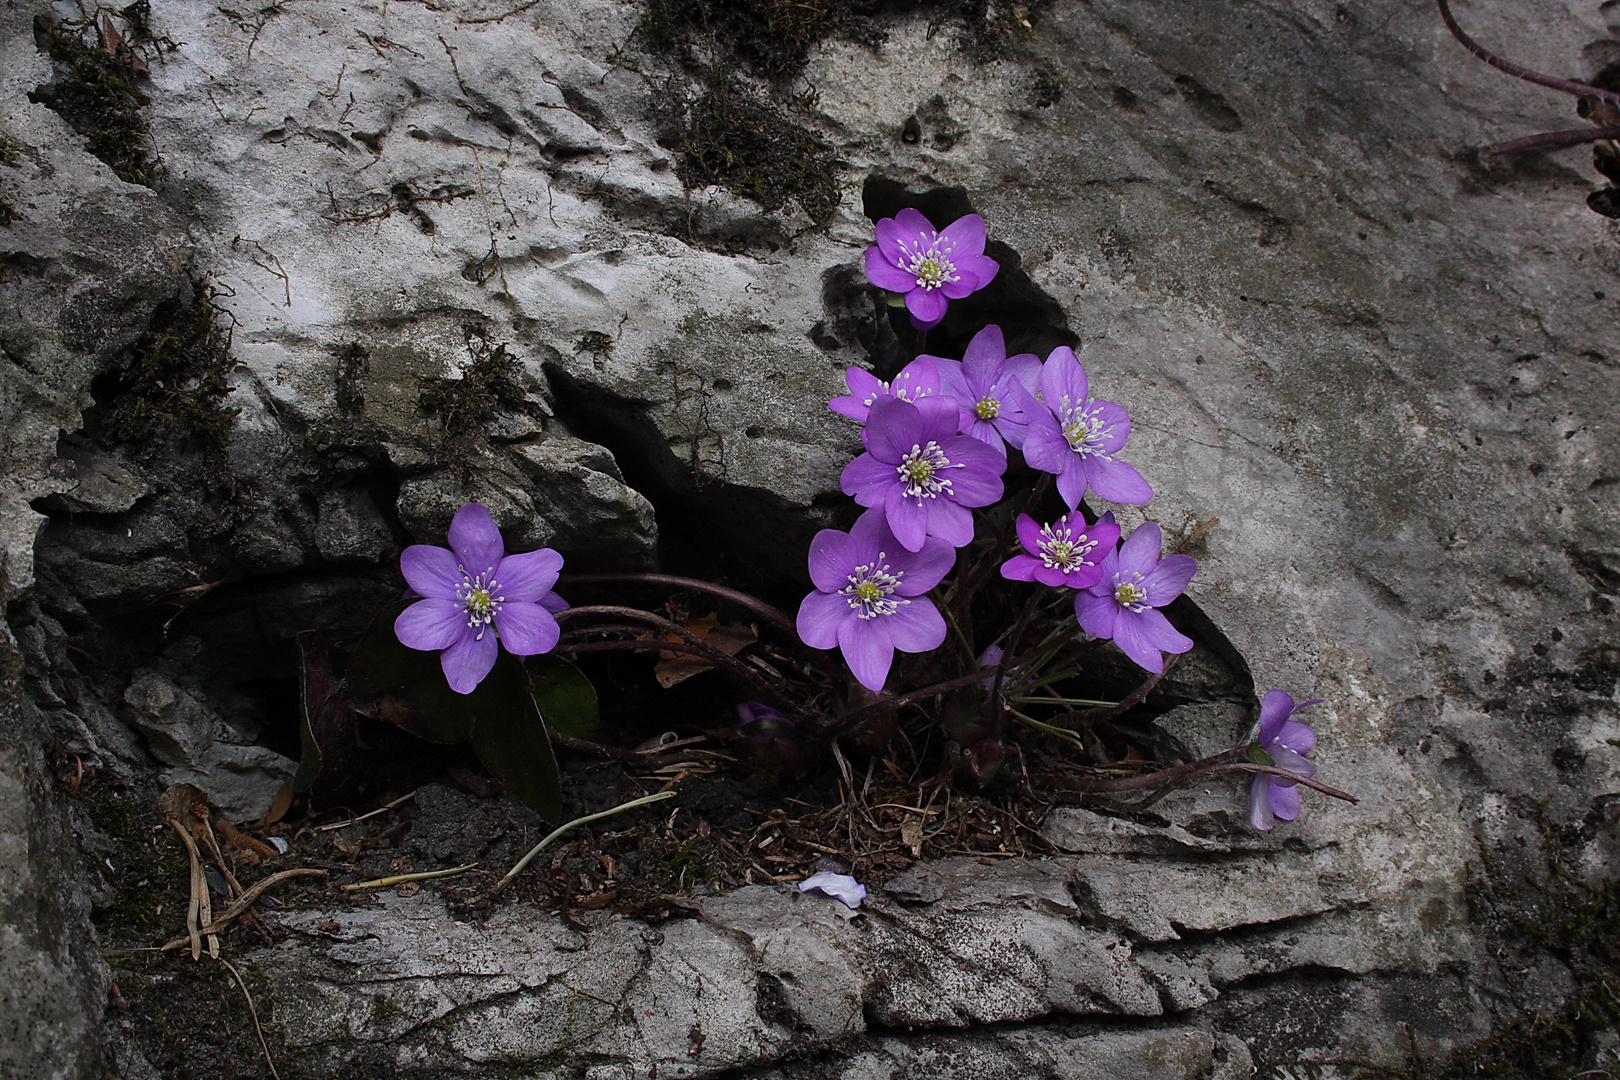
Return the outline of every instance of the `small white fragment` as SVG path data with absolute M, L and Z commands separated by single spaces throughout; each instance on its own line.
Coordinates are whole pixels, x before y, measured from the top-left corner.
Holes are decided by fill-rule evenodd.
M 853 876 L 825 871 L 821 871 L 799 883 L 800 892 L 819 892 L 824 895 L 838 899 L 851 909 L 858 908 L 867 895 L 866 887 L 855 880 Z
M 278 836 L 270 836 L 267 841 L 281 854 L 286 854 L 290 847 L 290 845 L 286 839 Z

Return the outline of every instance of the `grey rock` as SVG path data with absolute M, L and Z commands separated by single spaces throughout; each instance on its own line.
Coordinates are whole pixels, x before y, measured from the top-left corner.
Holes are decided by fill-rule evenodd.
M 133 722 L 147 737 L 152 754 L 167 767 L 163 777 L 165 784 L 190 783 L 205 791 L 212 806 L 234 822 L 261 818 L 269 809 L 280 786 L 293 778 L 297 763 L 264 747 L 239 744 L 232 728 L 207 710 L 197 699 L 158 671 L 138 671 L 123 695 Z
M 1224 853 L 1232 850 L 1228 844 L 1195 835 L 1178 824 L 1152 825 L 1125 818 L 1109 816 L 1079 807 L 1055 808 L 1042 824 L 1041 836 L 1059 850 L 1074 853 L 1109 854 L 1170 854 L 1192 852 Z
M 1172 738 L 1188 755 L 1187 760 L 1197 760 L 1211 756 L 1239 745 L 1252 726 L 1252 709 L 1234 702 L 1215 701 L 1180 705 L 1154 718 L 1154 727 Z
M 46 506 L 71 512 L 114 514 L 130 510 L 139 499 L 150 492 L 151 487 L 138 471 L 113 455 L 80 445 L 64 447 L 64 455 L 52 472 L 63 477 L 69 486 L 45 499 Z
M 313 537 L 316 548 L 323 559 L 336 562 L 355 560 L 374 563 L 393 551 L 394 545 L 388 526 L 369 493 L 361 489 L 346 488 L 322 493 L 319 498 L 317 517 Z

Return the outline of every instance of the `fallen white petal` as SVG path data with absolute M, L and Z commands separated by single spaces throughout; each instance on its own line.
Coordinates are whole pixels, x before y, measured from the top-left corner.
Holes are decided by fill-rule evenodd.
M 799 883 L 799 889 L 803 892 L 817 891 L 824 895 L 838 899 L 851 909 L 858 908 L 867 895 L 867 889 L 850 875 L 821 871 Z

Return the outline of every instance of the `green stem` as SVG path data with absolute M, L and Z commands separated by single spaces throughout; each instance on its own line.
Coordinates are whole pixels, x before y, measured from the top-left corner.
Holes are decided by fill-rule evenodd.
M 1085 748 L 1084 743 L 1071 732 L 1036 720 L 1014 709 L 1009 708 L 1005 710 L 1016 719 L 1035 730 L 1056 738 L 1083 751 Z
M 1012 698 L 1014 702 L 1022 704 L 1041 704 L 1062 705 L 1074 707 L 1090 707 L 1111 708 L 1117 706 L 1117 702 L 1098 700 L 1061 697 L 1055 696 L 1020 696 Z
M 491 891 L 499 892 L 527 867 L 536 856 L 558 838 L 577 827 L 645 805 L 675 797 L 676 791 L 662 791 L 624 803 L 605 811 L 577 818 L 564 824 L 545 837 L 521 859 L 513 867 Z

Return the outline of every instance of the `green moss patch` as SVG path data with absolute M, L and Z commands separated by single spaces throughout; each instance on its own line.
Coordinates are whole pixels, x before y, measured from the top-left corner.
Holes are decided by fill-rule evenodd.
M 421 380 L 417 408 L 425 416 L 438 421 L 441 443 L 447 444 L 480 439 L 501 412 L 527 412 L 530 407 L 527 396 L 517 383 L 518 363 L 503 343 L 490 344 L 473 325 L 466 330 L 472 362 L 463 368 L 461 378 L 425 378 Z
M 127 48 L 111 49 L 104 47 L 92 25 L 82 26 L 38 15 L 33 23 L 37 45 L 53 59 L 56 80 L 31 92 L 28 98 L 57 112 L 77 132 L 87 138 L 89 151 L 109 166 L 121 180 L 150 187 L 155 186 L 160 168 L 151 151 L 149 129 L 139 110 L 150 102 L 138 85 L 141 72 L 133 65 Z
M 221 452 L 230 440 L 233 420 L 242 410 L 223 404 L 231 391 L 227 378 L 232 366 L 229 331 L 221 327 L 212 292 L 204 282 L 193 282 L 189 291 L 157 306 L 146 331 L 132 348 L 127 366 L 98 388 L 95 433 L 105 443 L 143 443 L 155 440 L 159 434 L 178 432 L 182 440 L 208 451 Z
M 777 109 L 761 101 L 737 82 L 720 82 L 687 107 L 664 144 L 682 155 L 677 174 L 688 188 L 717 183 L 773 211 L 793 199 L 819 225 L 830 220 L 840 201 L 836 172 L 838 163 L 830 147 L 813 133 L 791 121 Z

